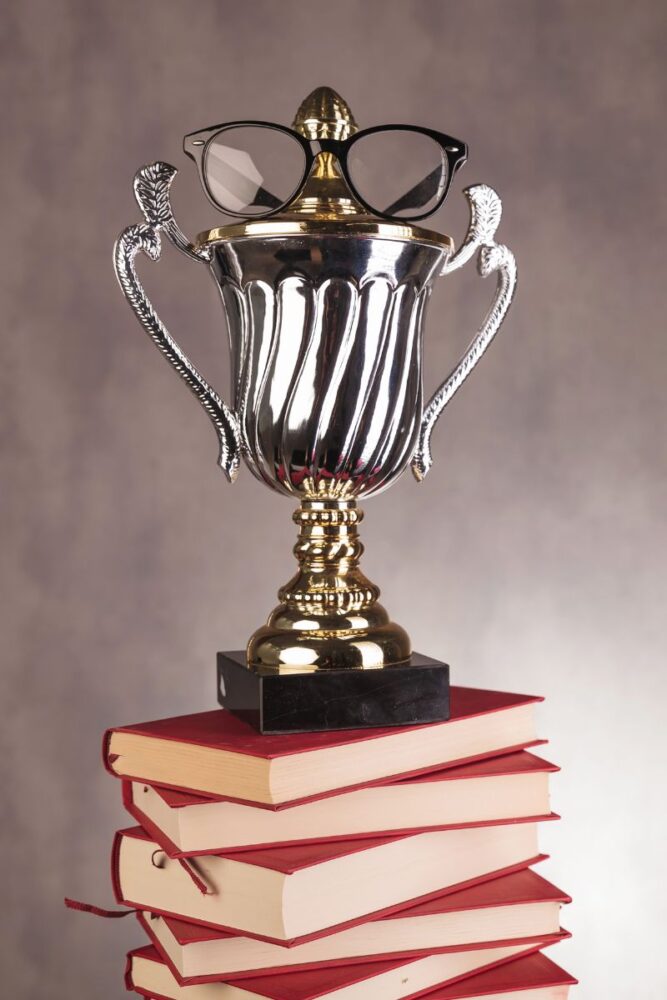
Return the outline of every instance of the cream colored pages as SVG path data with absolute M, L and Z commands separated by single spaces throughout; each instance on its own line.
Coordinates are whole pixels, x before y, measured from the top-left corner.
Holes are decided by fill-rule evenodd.
M 399 839 L 372 850 L 362 851 L 295 874 L 285 885 L 284 920 L 288 939 L 295 938 L 373 913 L 530 859 L 538 854 L 536 824 L 523 824 L 434 832 Z
M 426 729 L 410 730 L 366 741 L 362 752 L 353 744 L 280 758 L 273 761 L 270 773 L 270 791 L 272 803 L 284 802 L 355 784 L 362 784 L 401 773 L 405 774 L 436 767 L 443 764 L 526 744 L 536 739 L 534 702 L 516 707 L 430 726 Z

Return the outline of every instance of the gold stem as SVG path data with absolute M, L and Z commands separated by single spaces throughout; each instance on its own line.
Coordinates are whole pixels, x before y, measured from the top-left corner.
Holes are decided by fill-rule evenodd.
M 332 614 L 365 610 L 376 602 L 380 594 L 379 588 L 368 580 L 359 568 L 359 561 L 364 549 L 358 535 L 358 525 L 363 518 L 363 512 L 354 500 L 303 500 L 301 506 L 293 514 L 293 519 L 299 527 L 299 536 L 293 551 L 301 567 L 292 580 L 280 589 L 278 597 L 289 607 L 304 613 L 310 612 Z
M 376 669 L 407 661 L 410 655 L 410 640 L 404 630 L 390 620 L 385 609 L 378 602 L 379 588 L 368 580 L 359 567 L 363 546 L 358 536 L 358 525 L 363 515 L 353 499 L 304 499 L 292 516 L 300 530 L 294 550 L 299 566 L 297 573 L 279 592 L 280 604 L 270 615 L 266 625 L 257 630 L 248 642 L 247 657 L 249 668 L 266 673 L 296 673 L 332 669 Z

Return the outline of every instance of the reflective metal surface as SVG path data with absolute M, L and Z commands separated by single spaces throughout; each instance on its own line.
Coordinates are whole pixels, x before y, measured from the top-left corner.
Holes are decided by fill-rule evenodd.
M 423 480 L 432 465 L 430 441 L 435 424 L 443 410 L 479 361 L 499 329 L 512 302 L 515 293 L 517 274 L 515 258 L 508 248 L 495 242 L 495 234 L 501 219 L 502 207 L 500 199 L 494 190 L 486 185 L 476 185 L 464 191 L 470 207 L 471 217 L 467 235 L 459 250 L 445 262 L 441 274 L 446 275 L 461 267 L 478 252 L 478 271 L 482 278 L 496 272 L 497 281 L 494 299 L 482 325 L 462 358 L 431 398 L 425 410 L 421 425 L 418 444 L 412 462 L 413 473 L 418 481 Z
M 451 253 L 454 248 L 453 240 L 448 236 L 406 222 L 390 222 L 377 219 L 368 214 L 360 214 L 350 218 L 351 213 L 337 211 L 307 218 L 305 210 L 296 212 L 293 205 L 291 211 L 268 219 L 250 220 L 204 231 L 198 234 L 193 248 L 210 255 L 209 244 L 241 237 L 268 237 L 336 235 L 349 237 L 364 236 L 378 236 L 388 239 L 413 240 L 421 244 L 430 244 Z
M 211 268 L 220 288 L 228 323 L 234 378 L 234 409 L 238 418 L 243 458 L 256 476 L 276 491 L 300 498 L 348 498 L 374 494 L 390 485 L 410 463 L 417 440 L 422 409 L 422 323 L 432 281 L 442 268 L 448 253 L 443 248 L 416 242 L 340 234 L 333 236 L 302 236 L 230 239 L 210 244 Z
M 127 227 L 116 242 L 114 249 L 114 267 L 121 288 L 141 324 L 161 352 L 200 402 L 211 420 L 219 440 L 219 464 L 231 483 L 236 479 L 239 466 L 239 444 L 237 420 L 219 396 L 209 385 L 170 335 L 148 299 L 136 273 L 135 258 L 140 251 L 154 261 L 159 259 L 161 252 L 160 232 L 164 231 L 173 244 L 185 255 L 195 260 L 208 261 L 210 255 L 206 250 L 191 245 L 174 221 L 168 192 L 177 170 L 169 164 L 158 162 L 141 169 L 136 175 L 134 185 L 135 196 L 147 222 Z
M 280 604 L 270 615 L 267 623 L 250 638 L 247 653 L 249 664 L 278 673 L 307 672 L 331 668 L 373 669 L 408 660 L 411 651 L 409 637 L 403 628 L 392 622 L 383 606 L 378 603 L 379 589 L 365 577 L 358 565 L 363 549 L 356 528 L 364 516 L 354 500 L 304 500 L 292 516 L 300 529 L 294 552 L 300 565 L 297 573 L 279 592 Z
M 359 130 L 351 110 L 346 101 L 332 88 L 321 86 L 313 90 L 302 102 L 295 116 L 292 127 L 308 138 L 317 139 L 333 138 L 342 140 Z

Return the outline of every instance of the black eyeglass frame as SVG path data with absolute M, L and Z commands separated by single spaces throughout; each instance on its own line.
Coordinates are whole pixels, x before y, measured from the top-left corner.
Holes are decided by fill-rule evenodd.
M 426 218 L 436 212 L 445 201 L 455 174 L 465 163 L 468 155 L 467 144 L 444 133 L 418 126 L 395 124 L 371 127 L 354 133 L 345 139 L 310 139 L 288 127 L 275 123 L 253 120 L 244 120 L 219 124 L 187 134 L 183 140 L 183 151 L 195 162 L 206 196 L 216 209 L 231 217 L 266 219 L 282 211 L 301 191 L 309 175 L 317 155 L 322 151 L 333 154 L 340 166 L 344 178 L 355 199 L 366 209 L 377 217 L 394 221 L 415 222 Z M 242 213 L 232 211 L 222 206 L 214 197 L 207 182 L 205 169 L 206 155 L 212 142 L 226 130 L 239 127 L 260 127 L 280 131 L 292 137 L 300 144 L 305 156 L 305 165 L 301 179 L 289 197 L 276 208 L 263 213 Z M 370 135 L 390 131 L 407 131 L 422 134 L 434 140 L 441 148 L 447 160 L 447 173 L 444 186 L 436 204 L 426 212 L 410 216 L 389 214 L 378 210 L 360 195 L 351 178 L 347 166 L 349 151 L 359 140 Z

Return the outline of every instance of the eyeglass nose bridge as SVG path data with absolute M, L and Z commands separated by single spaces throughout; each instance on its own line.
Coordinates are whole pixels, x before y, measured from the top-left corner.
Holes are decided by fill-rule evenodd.
M 358 200 L 347 180 L 339 157 L 336 150 L 320 148 L 315 154 L 306 178 L 300 190 L 289 205 L 284 207 L 291 213 L 306 214 L 310 215 L 317 214 L 335 217 L 342 215 L 366 216 L 370 214 Z

